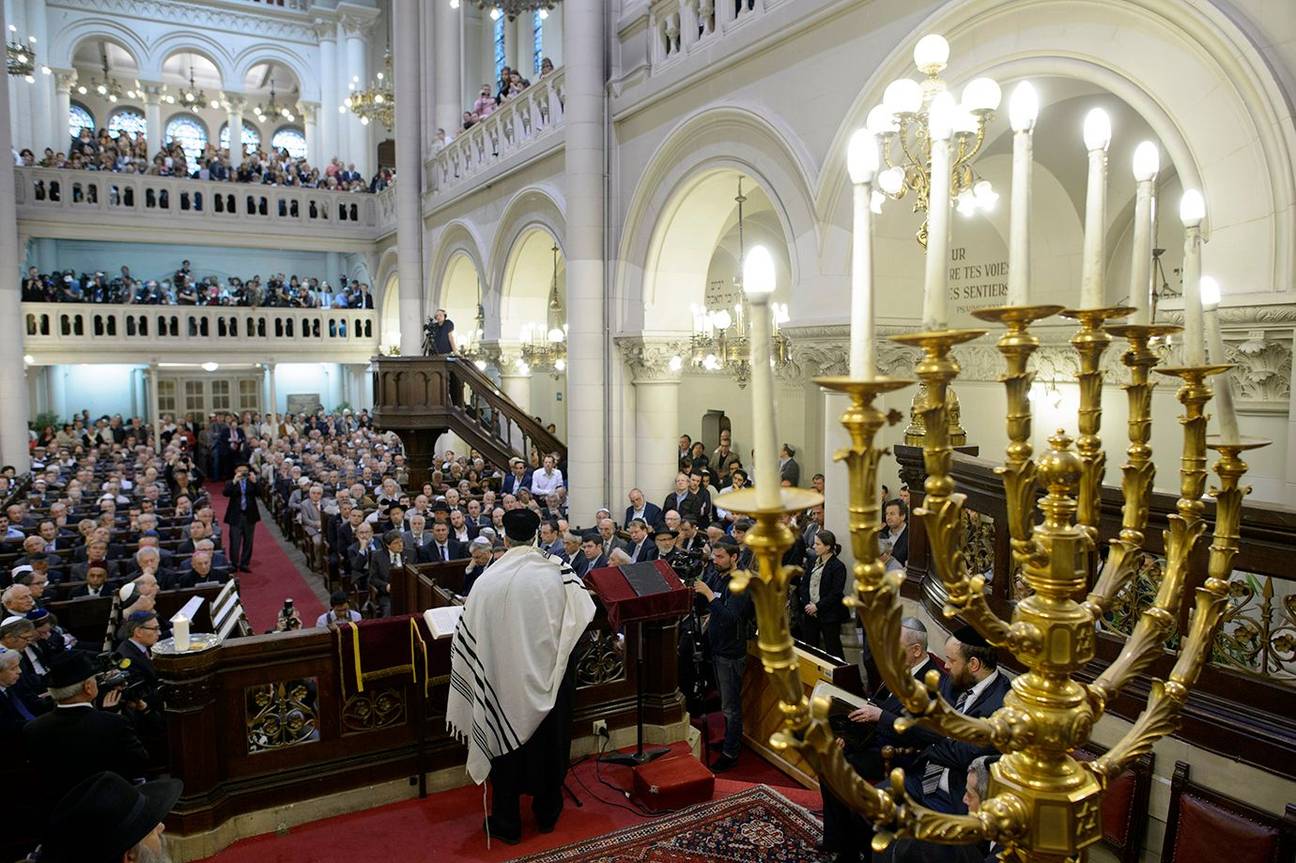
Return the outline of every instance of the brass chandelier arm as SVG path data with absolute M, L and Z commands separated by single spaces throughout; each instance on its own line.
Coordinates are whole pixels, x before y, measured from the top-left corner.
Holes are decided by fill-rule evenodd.
M 1213 392 L 1205 379 L 1230 367 L 1224 366 L 1161 368 L 1160 373 L 1181 378 L 1183 382 L 1176 395 L 1186 410 L 1181 420 L 1184 431 L 1180 476 L 1181 491 L 1176 514 L 1169 516 L 1169 528 L 1163 533 L 1166 560 L 1161 583 L 1152 605 L 1142 612 L 1133 632 L 1119 656 L 1086 690 L 1097 716 L 1127 682 L 1150 665 L 1175 627 L 1190 558 L 1197 541 L 1208 526 L 1202 519 L 1206 472 L 1206 415 L 1204 409 Z
M 1121 741 L 1093 763 L 1093 772 L 1106 780 L 1114 778 L 1134 759 L 1151 750 L 1156 740 L 1178 729 L 1180 713 L 1190 690 L 1211 655 L 1211 647 L 1227 604 L 1229 592 L 1228 583 L 1239 544 L 1239 530 L 1242 501 L 1251 489 L 1239 484 L 1248 467 L 1239 455 L 1244 451 L 1266 446 L 1268 441 L 1248 440 L 1234 443 L 1214 442 L 1210 446 L 1221 454 L 1214 468 L 1220 479 L 1220 486 L 1212 491 L 1216 501 L 1216 519 L 1205 584 L 1196 591 L 1196 605 L 1188 634 L 1167 680 L 1154 682 L 1147 706 Z

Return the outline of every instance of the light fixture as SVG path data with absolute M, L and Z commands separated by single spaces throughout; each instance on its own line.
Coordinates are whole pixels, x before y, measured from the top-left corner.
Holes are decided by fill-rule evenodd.
M 201 366 L 202 369 L 207 372 L 216 372 L 219 368 L 219 364 L 215 362 L 207 361 L 209 362 L 204 362 Z
M 734 200 L 737 206 L 738 254 L 741 270 L 735 274 L 728 292 L 707 298 L 715 306 L 697 305 L 692 308 L 694 325 L 690 345 L 689 361 L 693 368 L 706 372 L 724 371 L 733 376 L 741 389 L 750 379 L 750 312 L 747 268 L 749 264 L 756 267 L 756 290 L 772 289 L 775 269 L 773 259 L 768 250 L 761 246 L 752 249 L 755 258 L 748 254 L 745 243 L 745 205 L 747 198 L 743 191 L 743 178 L 739 177 L 737 194 Z M 787 321 L 786 305 L 771 304 L 774 322 L 770 354 L 777 368 L 786 365 L 790 356 L 790 344 L 779 328 Z M 852 160 L 854 170 L 866 165 L 869 157 L 862 151 L 856 151 Z M 708 289 L 713 290 L 726 284 L 720 281 Z
M 21 77 L 28 83 L 34 83 L 34 74 L 36 67 L 37 52 L 36 47 L 37 40 L 35 36 L 28 36 L 25 40 L 20 37 L 15 25 L 10 24 L 8 28 L 8 37 L 6 43 L 7 67 L 10 76 Z M 45 74 L 49 73 L 48 67 L 41 67 Z
M 1199 226 L 1205 217 L 1205 206 L 1204 199 L 1199 190 L 1193 189 L 1184 190 L 1179 209 L 1180 219 L 1184 226 L 1190 228 Z
M 108 55 L 105 49 L 101 54 L 101 67 L 103 78 L 92 78 L 87 84 L 79 85 L 77 89 L 79 94 L 85 95 L 90 90 L 112 103 L 116 103 L 123 94 L 122 84 L 110 76 Z
M 1203 275 L 1200 281 L 1200 295 L 1203 306 L 1207 308 L 1215 308 L 1221 303 L 1221 290 L 1219 282 L 1213 277 L 1208 275 Z
M 1151 141 L 1143 141 L 1136 148 L 1133 159 L 1133 171 L 1136 181 L 1145 182 L 1154 179 L 1159 171 L 1159 151 L 1157 145 Z
M 359 118 L 362 125 L 366 126 L 375 121 L 387 128 L 391 128 L 394 122 L 395 99 L 392 76 L 392 58 L 390 48 L 384 54 L 383 71 L 378 72 L 368 88 L 358 89 L 359 78 L 355 76 L 350 84 L 350 94 L 344 101 L 342 111 L 349 110 Z
M 531 13 L 540 13 L 542 20 L 547 16 L 548 12 L 554 8 L 560 0 L 472 0 L 473 5 L 480 10 L 490 10 L 490 16 L 493 21 L 505 16 L 511 21 L 520 16 Z M 451 9 L 458 9 L 461 4 L 461 0 L 448 0 Z
M 1112 129 L 1109 115 L 1103 108 L 1094 108 L 1087 113 L 1083 125 L 1083 137 L 1087 151 L 1106 150 L 1111 140 Z
M 209 101 L 204 91 L 197 88 L 195 81 L 194 67 L 191 60 L 189 74 L 189 89 L 182 88 L 179 91 L 178 100 L 180 104 L 192 110 L 207 105 Z
M 949 63 L 949 43 L 939 34 L 929 34 L 918 41 L 913 52 L 914 65 L 926 76 L 922 83 L 909 78 L 896 79 L 885 87 L 881 104 L 868 111 L 865 128 L 879 140 L 880 164 L 886 166 L 878 176 L 878 188 L 888 197 L 898 199 L 911 192 L 915 195 L 914 211 L 926 214 L 930 191 L 930 156 L 932 140 L 950 140 L 950 196 L 962 214 L 969 216 L 989 208 L 998 199 L 991 188 L 977 194 L 976 187 L 984 181 L 972 167 L 984 143 L 986 129 L 1003 97 L 999 85 L 987 76 L 974 79 L 965 86 L 959 102 L 939 76 Z M 917 241 L 925 247 L 927 235 L 926 218 L 917 233 Z
M 277 101 L 277 95 L 274 78 L 271 78 L 268 102 L 258 103 L 253 112 L 259 122 L 265 123 L 272 117 L 280 117 L 290 122 L 295 121 L 295 115 L 292 109 L 287 105 L 280 105 Z M 291 101 L 295 105 L 296 99 Z M 296 95 L 297 91 L 292 94 Z
M 33 365 L 35 362 L 35 358 L 30 354 L 23 354 L 23 362 L 28 365 Z
M 552 258 L 551 284 L 547 306 L 547 324 L 530 323 L 523 325 L 521 356 L 529 368 L 551 371 L 556 378 L 567 369 L 567 337 L 564 311 L 559 292 L 558 277 L 558 262 L 559 248 L 555 242 L 551 248 Z
M 1023 81 L 1014 90 L 1009 102 L 1009 119 L 1012 130 L 1016 132 L 1029 131 L 1033 128 L 1039 113 L 1039 99 L 1037 91 L 1029 81 Z

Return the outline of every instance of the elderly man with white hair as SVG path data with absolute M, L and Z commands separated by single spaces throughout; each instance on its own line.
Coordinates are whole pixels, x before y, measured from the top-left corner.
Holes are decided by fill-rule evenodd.
M 18 651 L 0 646 L 0 746 L 11 749 L 15 736 L 27 722 L 35 718 L 39 711 L 39 706 L 29 702 L 30 695 L 22 691 L 19 685 L 23 672 L 21 666 L 21 657 Z

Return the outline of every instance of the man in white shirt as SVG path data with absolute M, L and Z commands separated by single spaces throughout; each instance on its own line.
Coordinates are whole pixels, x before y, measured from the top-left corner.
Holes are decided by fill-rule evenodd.
M 534 473 L 532 477 L 531 491 L 533 495 L 542 498 L 550 493 L 555 491 L 564 484 L 562 473 L 555 466 L 554 456 L 545 456 L 542 469 Z
M 347 622 L 357 622 L 361 620 L 361 615 L 350 608 L 347 594 L 342 591 L 335 591 L 330 598 L 331 609 L 323 613 L 317 618 L 315 628 L 325 628 Z

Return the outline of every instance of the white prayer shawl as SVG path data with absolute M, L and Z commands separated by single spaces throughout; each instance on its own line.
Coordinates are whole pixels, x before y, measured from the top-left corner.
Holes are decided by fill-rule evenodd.
M 558 558 L 530 545 L 512 547 L 475 581 L 453 637 L 447 728 L 468 746 L 467 770 L 476 785 L 488 779 L 492 759 L 516 750 L 526 743 L 552 708 L 565 675 L 569 655 L 595 615 L 595 605 L 575 572 Z

